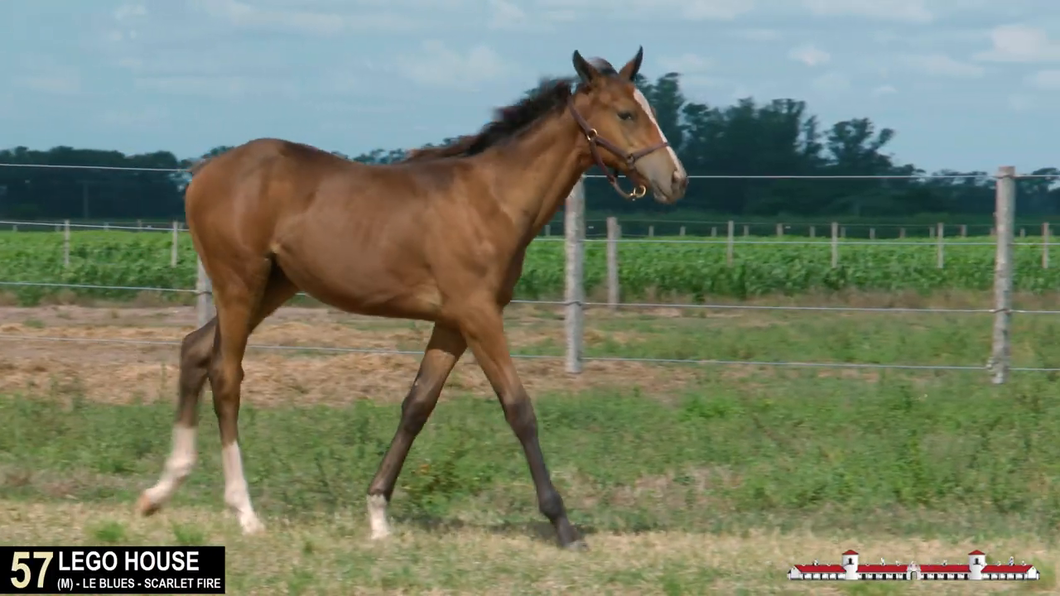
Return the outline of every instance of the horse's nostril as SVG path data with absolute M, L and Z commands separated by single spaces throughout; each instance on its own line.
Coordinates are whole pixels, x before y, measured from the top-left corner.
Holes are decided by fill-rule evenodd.
M 679 173 L 675 172 L 672 176 L 673 187 L 678 190 L 683 192 L 687 188 L 688 182 L 687 176 L 680 175 Z

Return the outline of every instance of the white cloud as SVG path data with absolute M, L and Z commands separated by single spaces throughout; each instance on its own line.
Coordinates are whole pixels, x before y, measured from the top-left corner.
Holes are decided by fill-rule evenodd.
M 601 15 L 610 15 L 616 18 L 637 19 L 646 17 L 657 19 L 665 17 L 696 21 L 707 20 L 732 20 L 755 9 L 756 0 L 559 0 L 537 0 L 539 5 L 550 11 L 558 11 L 567 20 L 571 20 L 580 13 L 592 15 L 597 18 Z
M 106 36 L 109 42 L 116 43 L 138 39 L 139 35 L 138 30 L 132 27 L 132 21 L 141 18 L 146 17 L 148 13 L 146 8 L 143 4 L 133 3 L 128 3 L 120 6 L 113 11 L 112 16 L 116 28 L 108 31 Z
M 827 94 L 840 93 L 849 90 L 851 86 L 849 79 L 844 75 L 838 72 L 833 71 L 819 76 L 811 80 L 811 87 L 818 92 Z
M 911 55 L 904 56 L 903 60 L 909 67 L 930 75 L 960 78 L 975 78 L 982 77 L 985 73 L 985 69 L 978 65 L 959 61 L 941 53 L 931 53 L 933 54 Z
M 679 8 L 683 16 L 691 20 L 732 20 L 754 8 L 754 0 L 684 0 L 669 3 Z
M 1028 111 L 1033 109 L 1037 106 L 1037 102 L 1035 98 L 1031 96 L 1018 94 L 1013 94 L 1008 97 L 1007 101 L 1008 107 L 1014 111 Z
M 414 18 L 396 13 L 383 13 L 347 14 L 299 9 L 282 9 L 257 7 L 238 0 L 191 0 L 192 6 L 214 18 L 224 20 L 237 27 L 283 31 L 320 36 L 332 36 L 347 30 L 407 30 L 416 28 L 419 24 Z
M 995 28 L 989 34 L 992 46 L 989 50 L 976 54 L 975 58 L 979 60 L 997 62 L 1039 62 L 1060 61 L 1060 42 L 1050 40 L 1046 31 L 1040 28 L 1023 25 L 1004 25 Z
M 519 6 L 508 0 L 489 0 L 490 12 L 490 16 L 488 27 L 492 29 L 511 29 L 518 28 L 525 25 L 527 21 L 527 15 Z
M 147 8 L 142 4 L 130 4 L 132 3 L 119 6 L 112 14 L 113 18 L 118 21 L 121 21 L 137 17 L 143 17 L 147 15 Z
M 1031 86 L 1039 89 L 1048 90 L 1060 90 L 1060 70 L 1041 70 L 1027 77 L 1026 82 Z
M 98 120 L 105 125 L 119 127 L 138 128 L 154 126 L 162 123 L 170 116 L 167 109 L 155 106 L 149 106 L 141 108 L 126 110 L 106 110 L 99 115 Z
M 884 45 L 904 40 L 904 36 L 889 30 L 875 31 L 871 37 L 873 42 Z
M 342 16 L 334 14 L 306 11 L 259 8 L 237 0 L 195 0 L 196 7 L 215 18 L 226 20 L 236 26 L 256 28 L 276 28 L 316 35 L 333 35 L 341 31 L 345 24 Z
M 782 38 L 782 34 L 778 31 L 773 29 L 759 28 L 752 28 L 748 29 L 743 29 L 731 32 L 733 36 L 750 41 L 761 42 L 775 41 Z
M 829 53 L 810 44 L 806 44 L 793 48 L 788 53 L 788 58 L 805 64 L 812 67 L 828 63 L 832 57 Z
M 403 76 L 425 86 L 459 88 L 470 86 L 502 76 L 509 70 L 507 63 L 490 47 L 480 44 L 463 53 L 449 48 L 442 42 L 435 39 L 422 42 L 422 52 L 418 55 L 400 55 L 396 61 L 398 72 Z
M 672 57 L 660 57 L 657 62 L 665 72 L 677 72 L 681 74 L 691 74 L 704 72 L 713 66 L 713 61 L 692 53 L 686 53 L 681 55 Z
M 257 77 L 204 75 L 188 75 L 186 76 L 149 76 L 135 79 L 134 85 L 137 89 L 170 95 L 205 97 L 216 99 L 238 99 L 257 96 L 268 93 L 291 97 L 297 95 L 298 91 L 293 83 Z
M 14 86 L 34 91 L 57 95 L 76 95 L 81 93 L 81 78 L 74 73 L 56 74 L 41 74 L 17 77 L 12 80 Z
M 898 92 L 896 88 L 889 84 L 885 84 L 874 88 L 871 92 L 872 97 L 878 97 L 895 94 Z
M 902 21 L 916 23 L 926 23 L 932 21 L 935 16 L 928 10 L 926 0 L 803 0 L 803 5 L 813 14 L 817 16 L 857 16 L 882 20 Z

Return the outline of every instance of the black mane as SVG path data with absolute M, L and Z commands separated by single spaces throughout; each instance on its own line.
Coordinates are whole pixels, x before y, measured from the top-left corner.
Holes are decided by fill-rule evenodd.
M 565 108 L 571 94 L 581 91 L 582 85 L 575 87 L 578 77 L 542 79 L 538 86 L 517 103 L 495 110 L 494 118 L 477 133 L 459 137 L 448 145 L 411 150 L 404 161 L 422 161 L 447 157 L 466 157 L 475 155 L 519 136 L 551 113 Z M 595 58 L 589 61 L 603 76 L 614 76 L 618 74 L 612 65 L 602 58 Z
M 565 78 L 543 79 L 535 89 L 517 103 L 495 110 L 493 120 L 487 124 L 477 133 L 460 137 L 449 145 L 412 150 L 406 161 L 416 161 L 446 157 L 466 157 L 481 153 L 492 147 L 518 136 L 548 115 L 565 107 L 569 97 L 573 91 L 574 80 Z

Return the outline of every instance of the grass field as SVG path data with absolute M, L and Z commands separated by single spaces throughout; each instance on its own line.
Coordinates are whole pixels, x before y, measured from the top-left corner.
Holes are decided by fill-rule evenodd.
M 1015 374 L 1006 386 L 994 387 L 985 373 L 667 366 L 628 362 L 589 362 L 578 378 L 564 374 L 561 360 L 518 360 L 516 364 L 535 400 L 545 454 L 574 521 L 592 548 L 586 553 L 561 552 L 539 514 L 524 459 L 482 374 L 467 356 L 457 368 L 435 413 L 411 452 L 391 508 L 399 533 L 387 544 L 368 541 L 363 494 L 398 420 L 399 403 L 415 372 L 418 358 L 405 356 L 250 350 L 240 431 L 251 495 L 269 530 L 261 537 L 243 537 L 223 506 L 217 433 L 210 407 L 203 407 L 199 466 L 166 511 L 148 520 L 132 516 L 134 497 L 156 479 L 168 449 L 177 354 L 174 346 L 96 345 L 22 340 L 0 342 L 0 542 L 227 544 L 229 593 L 350 594 L 574 593 L 578 594 L 965 593 L 969 586 L 793 584 L 784 577 L 791 563 L 834 561 L 849 547 L 866 560 L 958 561 L 977 547 L 993 560 L 1026 559 L 1044 572 L 1042 582 L 984 582 L 976 590 L 1055 592 L 1060 516 L 1060 404 L 1054 399 L 1056 379 L 1044 374 Z M 981 365 L 988 357 L 990 316 L 722 311 L 685 316 L 663 309 L 644 313 L 589 313 L 586 336 L 588 355 L 728 359 Z M 81 339 L 178 340 L 194 323 L 191 308 L 0 307 L 0 334 Z M 423 348 L 428 325 L 354 317 L 323 309 L 283 308 L 253 337 L 258 344 Z M 542 308 L 511 307 L 507 321 L 515 353 L 562 355 L 563 333 L 559 313 Z M 1060 321 L 1050 316 L 1015 318 L 1012 355 L 1016 366 L 1058 366 Z M 902 302 L 896 296 L 860 296 L 857 303 Z

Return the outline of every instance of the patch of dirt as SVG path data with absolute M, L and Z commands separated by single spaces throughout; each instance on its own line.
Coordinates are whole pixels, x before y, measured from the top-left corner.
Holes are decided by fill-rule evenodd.
M 109 403 L 127 403 L 175 400 L 180 340 L 195 327 L 194 309 L 186 307 L 109 309 L 74 306 L 0 309 L 0 391 L 33 394 L 82 395 L 91 400 Z M 402 400 L 415 375 L 431 329 L 428 323 L 354 316 L 329 309 L 287 307 L 268 319 L 251 337 L 251 345 L 399 350 L 414 351 L 413 355 L 329 352 L 292 349 L 249 349 L 244 364 L 243 400 L 258 406 L 301 404 L 341 404 L 360 399 L 396 402 Z M 593 388 L 627 391 L 637 387 L 646 395 L 671 396 L 696 378 L 694 369 L 621 362 L 587 362 L 581 375 L 566 374 L 563 359 L 516 359 L 517 369 L 530 394 L 580 391 Z M 565 345 L 562 320 L 542 318 L 532 309 L 513 309 L 506 322 L 510 346 L 536 352 Z M 493 396 L 491 388 L 469 352 L 461 360 L 446 385 L 449 390 Z M 586 328 L 586 342 L 634 340 L 635 334 L 608 331 Z M 134 342 L 158 342 L 145 346 Z

